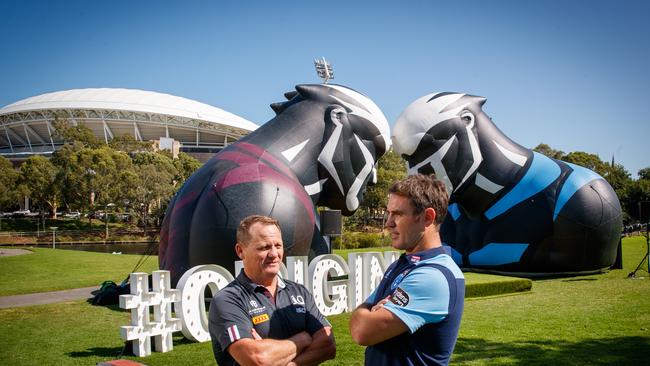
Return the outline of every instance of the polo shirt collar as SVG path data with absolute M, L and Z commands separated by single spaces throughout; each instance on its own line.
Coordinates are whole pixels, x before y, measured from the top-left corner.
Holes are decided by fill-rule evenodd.
M 248 290 L 252 292 L 256 289 L 260 287 L 265 287 L 265 286 L 254 283 L 251 279 L 247 277 L 243 269 L 242 269 L 236 279 L 239 283 L 246 287 Z M 285 282 L 284 282 L 280 276 L 277 276 L 278 284 L 278 288 L 283 290 L 286 286 Z
M 414 253 L 404 255 L 407 262 L 415 264 L 421 261 L 427 260 L 442 254 L 449 254 L 446 249 L 442 246 Z

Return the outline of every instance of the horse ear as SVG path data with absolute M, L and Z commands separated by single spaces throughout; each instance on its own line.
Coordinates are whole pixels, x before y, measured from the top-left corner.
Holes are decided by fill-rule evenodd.
M 290 91 L 285 93 L 284 94 L 284 95 L 287 100 L 291 100 L 292 99 L 297 95 L 300 94 L 296 91 Z
M 279 102 L 270 104 L 271 109 L 276 113 L 276 115 L 280 114 L 284 107 L 284 102 Z
M 302 85 L 297 85 L 295 88 L 299 94 L 305 97 L 313 97 L 317 95 L 322 92 L 322 88 L 320 85 L 308 84 L 300 84 Z

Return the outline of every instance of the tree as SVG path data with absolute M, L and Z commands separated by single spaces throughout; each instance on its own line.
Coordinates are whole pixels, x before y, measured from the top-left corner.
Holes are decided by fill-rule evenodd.
M 640 169 L 638 172 L 639 179 L 644 180 L 650 180 L 650 167 L 645 167 L 647 168 Z
M 641 219 L 639 209 L 639 202 L 650 201 L 650 180 L 646 179 L 638 179 L 640 180 L 633 181 L 628 185 L 626 199 L 624 203 L 624 207 L 627 212 L 631 217 L 637 221 Z
M 387 203 L 387 197 L 389 189 L 393 183 L 403 178 L 407 175 L 406 162 L 396 153 L 391 149 L 377 161 L 377 183 L 374 185 L 369 185 L 367 189 L 359 209 L 353 216 L 344 220 L 347 228 L 354 228 L 360 226 L 367 226 L 370 222 L 374 222 L 376 226 L 380 226 L 384 223 L 377 222 L 377 218 L 382 216 Z
M 163 153 L 145 152 L 141 152 L 133 155 L 133 161 L 137 174 L 139 178 L 139 182 L 135 190 L 135 198 L 133 204 L 139 218 L 144 224 L 144 235 L 147 229 L 151 215 L 157 218 L 161 216 L 164 212 L 162 210 L 168 203 L 178 184 L 178 182 L 174 179 L 178 176 L 178 172 L 171 157 Z
M 534 148 L 533 147 L 533 151 L 535 151 L 545 155 L 551 158 L 559 160 L 562 160 L 565 155 L 565 153 L 564 152 L 560 150 L 556 150 L 552 148 L 548 145 L 544 143 L 541 143 Z
M 23 191 L 31 198 L 33 205 L 38 207 L 43 224 L 45 227 L 44 214 L 47 206 L 50 208 L 53 216 L 56 218 L 56 211 L 59 205 L 60 193 L 59 187 L 56 183 L 57 172 L 57 168 L 51 161 L 44 157 L 39 155 L 28 158 L 20 167 L 21 173 L 19 183 Z
M 175 179 L 180 185 L 193 173 L 200 168 L 202 164 L 199 161 L 188 154 L 182 152 L 178 154 L 178 158 L 173 160 L 173 163 L 177 171 Z
M 173 177 L 177 176 L 177 172 L 172 158 L 160 152 L 141 152 L 133 155 L 133 164 L 138 167 L 146 165 L 153 165 Z
M 136 209 L 136 213 L 144 225 L 144 229 L 143 234 L 146 235 L 150 214 L 156 211 L 160 211 L 161 208 L 166 206 L 174 191 L 173 178 L 173 174 L 153 164 L 143 164 L 138 166 L 137 171 L 139 182 L 135 190 L 133 205 Z
M 127 153 L 131 153 L 147 151 L 152 152 L 153 148 L 151 141 L 138 141 L 132 136 L 128 134 L 123 135 L 114 137 L 108 144 L 113 149 Z
M 66 143 L 62 148 L 54 152 L 51 161 L 58 169 L 56 181 L 61 185 L 61 205 L 69 210 L 72 207 L 80 207 L 76 204 L 84 199 L 89 199 L 89 196 L 85 196 L 87 182 L 86 181 L 85 174 L 91 174 L 79 165 L 78 156 L 78 152 L 84 148 L 82 144 L 71 145 Z
M 571 163 L 587 168 L 595 172 L 604 177 L 608 169 L 607 167 L 607 163 L 603 162 L 597 155 L 579 151 L 567 153 L 562 160 Z
M 91 129 L 82 124 L 78 124 L 74 125 L 68 121 L 67 117 L 62 113 L 55 114 L 55 119 L 52 124 L 54 128 L 54 135 L 63 139 L 64 143 L 71 144 L 79 144 L 85 147 L 89 147 L 93 148 L 101 146 L 102 142 L 95 137 Z
M 20 175 L 20 174 L 13 166 L 10 161 L 3 157 L 0 157 L 0 209 L 4 210 L 9 209 L 14 206 L 19 198 L 19 193 L 17 189 L 17 181 Z
M 619 164 L 610 165 L 606 164 L 605 169 L 603 176 L 619 195 L 619 198 L 628 183 L 631 182 L 631 176 L 623 166 Z

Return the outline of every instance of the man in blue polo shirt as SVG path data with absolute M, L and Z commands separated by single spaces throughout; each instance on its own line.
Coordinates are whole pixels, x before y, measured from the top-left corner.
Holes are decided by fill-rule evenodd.
M 463 274 L 442 246 L 438 230 L 447 213 L 448 195 L 442 182 L 426 175 L 414 175 L 394 184 L 389 191 L 386 227 L 390 233 L 393 247 L 406 252 L 388 268 L 376 290 L 353 312 L 350 322 L 351 336 L 356 343 L 367 346 L 365 356 L 365 365 L 448 365 L 458 334 L 464 303 L 465 282 Z
M 278 275 L 283 256 L 283 242 L 278 221 L 269 217 L 256 215 L 245 218 L 238 226 L 236 252 L 243 262 L 243 269 L 235 280 L 215 295 L 210 306 L 209 319 L 209 327 L 215 358 L 219 365 L 291 365 L 316 364 L 335 357 L 336 348 L 330 324 L 318 309 L 312 296 L 304 286 L 294 282 L 281 279 Z

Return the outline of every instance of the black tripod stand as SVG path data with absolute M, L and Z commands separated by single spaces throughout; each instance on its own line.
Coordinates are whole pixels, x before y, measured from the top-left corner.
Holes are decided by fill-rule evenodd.
M 629 273 L 628 278 L 636 277 L 636 272 L 640 270 L 640 269 L 649 273 L 650 275 L 650 257 L 649 259 L 650 251 L 650 223 L 646 222 L 646 230 L 645 234 L 646 242 L 646 254 L 633 272 Z M 644 268 L 642 268 L 643 262 L 647 262 L 647 270 Z

